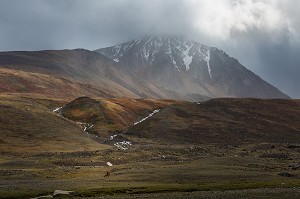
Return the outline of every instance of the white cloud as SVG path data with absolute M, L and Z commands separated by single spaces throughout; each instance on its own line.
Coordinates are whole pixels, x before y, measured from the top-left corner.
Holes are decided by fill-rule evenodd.
M 290 19 L 286 14 L 284 10 L 281 9 L 276 1 L 240 0 L 216 0 L 212 1 L 202 0 L 189 0 L 188 3 L 192 11 L 193 9 L 195 19 L 193 23 L 195 29 L 201 33 L 217 39 L 222 39 L 224 40 L 229 39 L 234 35 L 256 30 L 265 32 L 271 35 L 275 41 L 278 36 L 276 32 L 282 33 L 282 29 L 288 34 L 295 34 L 296 32 Z

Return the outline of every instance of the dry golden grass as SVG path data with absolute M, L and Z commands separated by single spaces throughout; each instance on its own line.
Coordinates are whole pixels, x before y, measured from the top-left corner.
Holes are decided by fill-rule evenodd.
M 112 82 L 107 82 L 103 85 L 100 84 L 96 86 L 91 84 L 79 82 L 69 78 L 63 77 L 56 75 L 46 74 L 34 72 L 28 72 L 19 70 L 0 68 L 0 92 L 5 93 L 17 94 L 25 96 L 29 96 L 36 95 L 40 97 L 46 97 L 56 99 L 64 99 L 71 100 L 77 97 L 84 96 L 88 96 L 95 97 L 100 96 L 104 97 L 125 96 L 135 97 L 136 96 L 129 93 L 129 92 L 119 87 L 121 86 L 116 85 Z M 107 83 L 111 83 L 110 85 L 110 89 L 108 89 Z
M 1 131 L 0 144 L 0 152 L 18 153 L 31 152 L 54 151 L 66 151 L 89 150 L 93 150 L 109 148 L 108 146 L 102 145 L 92 139 L 82 131 L 81 127 L 77 125 L 73 122 L 65 119 L 58 115 L 52 112 L 52 110 L 43 105 L 40 100 L 35 100 L 19 97 L 6 96 L 2 95 L 0 98 L 0 127 Z M 48 102 L 43 101 L 47 104 Z M 49 105 L 53 106 L 54 104 Z
M 1 187 L 0 194 L 2 198 L 28 198 L 52 193 L 56 189 L 71 190 L 76 192 L 76 197 L 95 197 L 110 194 L 123 194 L 156 193 L 239 190 L 239 189 L 284 188 L 300 187 L 299 179 L 300 175 L 300 170 L 288 166 L 293 163 L 300 163 L 300 145 L 294 137 L 293 144 L 281 143 L 279 130 L 286 129 L 297 130 L 298 126 L 291 118 L 298 118 L 299 101 L 285 100 L 281 101 L 271 100 L 229 99 L 212 100 L 201 105 L 168 100 L 81 98 L 69 103 L 63 100 L 56 100 L 49 98 L 33 98 L 1 94 L 0 99 L 0 127 L 1 131 L 0 144 L 0 175 Z M 52 112 L 53 108 L 66 105 L 62 112 L 69 113 L 69 118 L 89 122 L 97 118 L 96 128 L 99 132 L 104 134 L 100 127 L 104 126 L 106 131 L 111 130 L 121 129 L 146 116 L 155 109 L 164 109 L 133 129 L 141 135 L 123 133 L 123 138 L 131 140 L 133 144 L 126 150 L 119 150 L 113 145 L 114 141 L 107 145 L 100 144 L 87 134 L 82 131 L 82 127 L 72 121 Z M 256 133 L 258 129 L 252 127 L 262 121 L 268 121 L 275 126 L 266 126 L 266 129 L 273 129 L 272 135 L 276 137 L 269 141 L 265 140 L 263 144 L 259 138 L 253 137 L 249 140 L 230 143 L 218 141 L 218 136 L 226 136 L 223 140 L 228 141 L 231 136 L 238 133 L 229 129 L 226 124 L 233 122 L 243 128 L 249 128 L 247 133 Z M 276 174 L 286 170 L 294 177 L 284 177 Z M 168 131 L 171 135 L 163 134 L 157 135 L 158 130 Z M 221 135 L 219 126 L 226 129 L 226 134 Z M 208 133 L 199 138 L 199 133 L 204 129 Z M 104 178 L 106 171 L 111 171 L 110 178 Z M 293 196 L 299 192 L 288 192 L 285 196 Z M 111 162 L 114 166 L 108 167 L 106 162 Z M 144 131 L 145 126 L 148 125 L 148 131 Z M 108 139 L 103 136 L 100 140 Z M 283 132 L 286 136 L 291 134 Z
M 128 129 L 128 134 L 146 138 L 156 139 L 161 141 L 177 143 L 209 143 L 230 144 L 253 143 L 259 142 L 286 143 L 298 142 L 300 139 L 300 121 L 300 104 L 298 100 L 275 100 L 253 99 L 213 99 L 200 104 L 187 102 L 168 107 L 144 122 L 132 127 Z
M 93 129 L 90 129 L 93 133 L 106 138 L 113 133 L 117 131 L 121 132 L 125 130 L 129 127 L 135 122 L 146 116 L 154 110 L 163 108 L 172 104 L 179 103 L 179 101 L 171 100 L 159 100 L 139 99 L 117 98 L 106 99 L 102 98 L 93 99 L 85 97 L 76 99 L 65 106 L 61 111 L 63 116 L 72 120 L 80 122 L 88 123 L 94 125 Z

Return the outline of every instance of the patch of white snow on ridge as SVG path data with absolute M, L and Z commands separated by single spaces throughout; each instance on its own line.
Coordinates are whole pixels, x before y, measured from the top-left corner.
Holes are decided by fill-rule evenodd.
M 150 44 L 148 43 L 153 44 L 149 42 L 151 42 L 152 38 L 151 37 L 148 39 L 149 40 L 145 42 L 141 51 L 141 54 L 143 63 L 147 63 L 149 60 L 150 50 L 150 46 L 147 44 Z
M 119 135 L 117 134 L 110 136 L 110 140 L 112 140 L 117 136 Z
M 210 60 L 210 50 L 208 50 L 206 56 L 205 55 L 204 59 L 207 63 L 208 71 L 210 78 L 212 79 L 211 69 L 210 66 L 210 62 L 209 64 Z
M 118 55 L 121 49 L 121 45 L 117 45 L 113 47 L 112 50 L 113 55 L 116 56 Z
M 53 112 L 57 112 L 64 107 L 59 107 L 55 109 L 54 108 Z
M 187 46 L 189 45 L 186 45 L 186 49 L 183 53 L 183 60 L 186 67 L 187 72 L 190 68 L 191 67 L 189 67 L 192 62 L 193 58 L 194 57 L 189 55 L 190 49 L 191 49 L 193 45 Z
M 113 60 L 116 62 L 119 62 L 119 59 L 117 58 Z
M 161 47 L 163 44 L 161 41 L 159 42 L 156 40 L 154 40 L 154 44 L 153 49 L 151 56 L 152 58 L 150 62 L 151 64 L 152 65 L 156 55 L 159 51 Z
M 90 124 L 88 124 L 85 126 L 84 127 L 83 131 L 88 133 L 87 130 L 93 128 L 94 125 Z
M 119 149 L 123 150 L 127 150 L 129 145 L 130 146 L 133 144 L 131 142 L 127 141 L 123 141 L 121 142 L 117 142 L 113 145 L 115 146 Z
M 69 194 L 74 193 L 74 191 L 69 191 L 59 190 L 55 190 L 53 194 L 53 198 L 54 197 L 58 195 L 71 195 Z
M 135 40 L 135 45 L 138 45 L 141 41 L 142 40 Z
M 151 117 L 155 114 L 159 112 L 160 110 L 161 109 L 156 109 L 158 110 L 155 110 L 146 117 L 139 121 L 134 123 L 134 125 L 136 125 L 142 122 Z
M 176 63 L 174 59 L 172 60 L 175 67 L 177 68 L 178 72 L 180 72 L 180 70 Z
M 146 49 L 146 47 L 143 47 L 142 52 L 142 57 L 143 63 L 147 62 L 149 58 L 149 49 Z
M 145 47 L 153 38 L 151 36 L 144 44 Z

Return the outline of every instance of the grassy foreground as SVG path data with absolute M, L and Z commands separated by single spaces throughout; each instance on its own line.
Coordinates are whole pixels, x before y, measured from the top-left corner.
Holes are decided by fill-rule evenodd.
M 215 196 L 221 198 L 245 198 L 249 197 L 300 198 L 300 145 L 297 141 L 298 123 L 293 120 L 298 117 L 298 102 L 284 101 L 280 104 L 294 112 L 290 115 L 276 114 L 266 109 L 263 102 L 273 106 L 276 102 L 260 101 L 261 107 L 250 109 L 254 112 L 249 115 L 244 103 L 239 110 L 227 100 L 222 100 L 215 105 L 214 101 L 200 106 L 190 103 L 174 105 L 175 101 L 136 100 L 122 99 L 93 99 L 82 98 L 64 107 L 61 114 L 54 113 L 52 109 L 66 105 L 66 101 L 43 98 L 31 98 L 22 96 L 0 95 L 0 198 L 31 198 L 53 194 L 54 190 L 74 191 L 71 198 L 141 198 L 145 197 L 152 198 L 209 198 Z M 237 144 L 232 141 L 236 128 L 237 120 L 249 124 L 243 131 L 250 139 L 245 142 L 241 138 Z M 132 133 L 121 131 L 113 131 L 126 127 L 148 115 L 154 109 L 162 109 L 160 113 L 130 129 Z M 232 124 L 225 133 L 209 132 L 213 124 L 219 124 L 224 130 L 228 123 Z M 251 127 L 260 119 L 275 125 L 269 134 L 267 126 Z M 89 132 L 83 130 L 83 123 L 93 123 L 97 138 Z M 131 145 L 120 148 L 117 144 L 123 141 L 130 141 Z M 287 140 L 295 140 L 295 142 L 280 142 L 282 137 L 288 135 Z M 273 135 L 273 142 L 266 142 L 269 135 Z M 247 104 L 258 105 L 257 101 L 249 102 L 244 100 Z M 253 141 L 256 137 L 266 138 L 261 141 Z M 115 133 L 120 134 L 111 140 L 109 137 Z M 228 103 L 220 112 L 220 104 Z M 222 136 L 226 136 L 228 142 L 223 142 Z M 110 172 L 110 177 L 104 178 L 106 172 Z M 219 119 L 212 120 L 216 114 Z M 277 112 L 283 113 L 284 107 Z M 193 121 L 193 125 L 189 125 L 188 121 Z M 173 141 L 168 137 L 172 133 Z M 88 110 L 94 111 L 91 116 Z M 210 122 L 202 122 L 208 118 Z M 112 163 L 111 168 L 106 162 Z M 173 124 L 172 128 L 166 124 Z M 286 128 L 290 132 L 283 132 Z M 293 107 L 286 103 L 292 103 Z M 141 134 L 135 132 L 147 132 Z M 163 108 L 170 105 L 170 108 Z
M 119 195 L 155 193 L 187 192 L 204 191 L 220 191 L 246 189 L 279 188 L 287 188 L 300 187 L 300 172 L 287 166 L 299 160 L 299 152 L 284 145 L 277 145 L 273 148 L 268 148 L 269 145 L 259 146 L 252 145 L 241 147 L 234 147 L 220 151 L 220 147 L 211 145 L 195 146 L 178 146 L 154 145 L 146 147 L 142 145 L 134 145 L 125 152 L 114 148 L 105 150 L 79 152 L 45 153 L 30 155 L 21 157 L 7 154 L 1 156 L 0 168 L 1 174 L 1 188 L 0 192 L 1 198 L 27 198 L 51 194 L 56 189 L 75 191 L 72 197 L 93 197 L 107 195 Z M 278 150 L 285 154 L 290 154 L 289 158 L 284 159 L 278 158 L 267 158 L 262 154 L 271 154 Z M 278 176 L 281 171 L 288 171 L 293 177 Z M 251 155 L 242 155 L 243 152 L 254 149 L 258 150 Z M 106 171 L 111 171 L 110 177 L 104 178 Z M 112 163 L 112 167 L 105 165 L 108 161 Z

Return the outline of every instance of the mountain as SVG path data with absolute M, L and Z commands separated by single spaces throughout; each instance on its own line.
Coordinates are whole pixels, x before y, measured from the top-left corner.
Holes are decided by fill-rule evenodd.
M 98 53 L 82 49 L 76 49 L 74 50 L 56 50 L 36 51 L 0 52 L 0 92 L 27 95 L 40 95 L 53 98 L 64 98 L 73 99 L 80 96 L 103 97 L 154 98 L 165 98 L 186 99 L 185 96 L 173 91 L 169 91 L 165 89 L 144 81 L 137 75 L 128 70 L 120 64 Z
M 96 52 L 100 53 L 120 64 L 133 73 L 138 74 L 143 80 L 168 90 L 175 91 L 187 97 L 196 98 L 206 96 L 210 98 L 219 97 L 243 97 L 266 98 L 289 98 L 289 97 L 240 64 L 237 60 L 229 56 L 223 51 L 216 48 L 203 45 L 197 42 L 180 37 L 174 36 L 158 36 L 154 37 L 149 37 L 139 40 L 135 40 L 109 47 L 96 50 Z
M 165 36 L 161 37 L 152 37 L 132 41 L 107 48 L 100 49 L 95 52 L 83 49 L 67 50 L 0 52 L 0 93 L 12 93 L 22 95 L 33 95 L 71 100 L 80 96 L 99 97 L 117 97 L 140 98 L 172 99 L 194 101 L 201 101 L 217 97 L 243 97 L 266 98 L 289 98 L 284 94 L 241 65 L 236 59 L 230 57 L 223 51 L 203 45 L 197 42 L 187 40 L 182 37 Z

